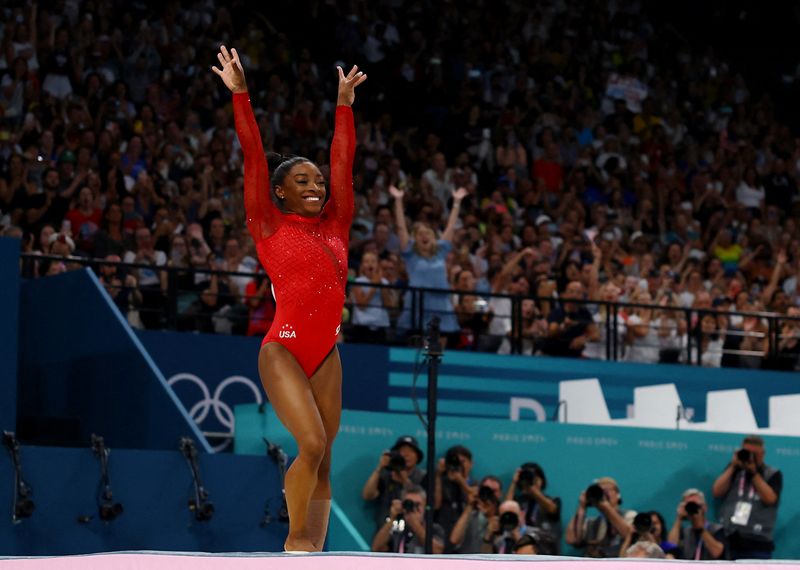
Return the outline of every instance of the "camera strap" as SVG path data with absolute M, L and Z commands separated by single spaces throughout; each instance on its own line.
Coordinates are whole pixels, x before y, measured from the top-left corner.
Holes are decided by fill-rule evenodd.
M 745 489 L 745 484 L 746 476 L 744 472 L 740 472 L 739 479 L 739 483 L 738 496 L 743 497 Z M 755 493 L 754 486 L 751 482 L 748 486 L 749 487 L 748 496 L 748 500 L 753 500 Z

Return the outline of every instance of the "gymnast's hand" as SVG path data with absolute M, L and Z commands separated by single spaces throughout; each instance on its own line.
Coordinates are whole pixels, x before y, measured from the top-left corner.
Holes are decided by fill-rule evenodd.
M 341 67 L 337 66 L 339 77 L 338 100 L 336 105 L 352 106 L 355 99 L 355 88 L 366 80 L 367 76 L 363 72 L 359 71 L 357 66 L 353 66 L 349 73 L 345 76 Z
M 232 48 L 230 53 L 223 44 L 217 56 L 222 68 L 220 69 L 213 65 L 212 71 L 218 75 L 223 81 L 226 86 L 234 93 L 243 92 L 247 92 L 247 86 L 242 66 L 236 49 Z

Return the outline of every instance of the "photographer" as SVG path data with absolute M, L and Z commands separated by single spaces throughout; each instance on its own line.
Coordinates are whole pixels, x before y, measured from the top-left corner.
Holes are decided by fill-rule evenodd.
M 449 536 L 449 540 L 453 551 L 460 554 L 477 553 L 482 552 L 483 542 L 490 518 L 498 516 L 498 510 L 500 503 L 502 487 L 499 478 L 492 476 L 487 476 L 482 479 L 477 491 L 471 490 L 465 507 Z
M 633 531 L 628 521 L 636 514 L 632 511 L 626 511 L 619 508 L 622 500 L 616 481 L 610 477 L 602 477 L 580 494 L 578 509 L 568 524 L 566 535 L 566 543 L 585 550 L 583 555 L 596 558 L 619 557 L 620 547 L 625 538 Z M 586 518 L 586 507 L 594 507 L 600 512 L 599 516 Z
M 706 520 L 707 507 L 704 494 L 697 489 L 691 488 L 684 491 L 677 509 L 677 517 L 668 535 L 668 540 L 673 543 L 678 544 L 680 558 L 687 560 L 713 560 L 724 559 L 727 542 L 723 526 Z M 689 526 L 683 527 L 683 521 L 690 522 Z
M 436 521 L 445 531 L 445 536 L 449 537 L 457 521 L 463 512 L 470 496 L 473 491 L 470 476 L 473 463 L 471 451 L 463 446 L 457 445 L 449 448 L 444 457 L 439 460 L 435 483 L 434 510 L 436 514 Z M 452 551 L 452 546 L 448 541 L 446 552 Z
M 515 473 L 506 495 L 506 500 L 514 500 L 518 502 L 523 512 L 525 525 L 536 533 L 537 541 L 537 550 L 539 554 L 556 555 L 560 554 L 560 544 L 562 531 L 561 524 L 561 498 L 552 498 L 543 493 L 547 486 L 547 481 L 544 471 L 537 463 L 530 462 L 522 465 Z
M 415 484 L 402 491 L 401 499 L 393 500 L 390 507 L 389 515 L 373 539 L 372 552 L 388 552 L 422 554 L 425 550 L 426 531 L 424 516 L 426 505 L 426 495 L 423 489 Z M 444 553 L 444 532 L 438 524 L 434 524 L 433 533 L 433 554 L 440 554 Z
M 774 548 L 773 536 L 779 500 L 782 489 L 782 472 L 765 464 L 764 459 L 765 452 L 763 439 L 756 435 L 750 435 L 744 438 L 742 447 L 733 454 L 732 460 L 712 485 L 713 497 L 723 500 L 718 510 L 720 522 L 724 527 L 730 548 L 731 559 L 771 559 Z
M 414 437 L 410 436 L 401 436 L 390 450 L 383 452 L 376 467 L 367 480 L 362 490 L 362 496 L 364 500 L 377 503 L 375 514 L 376 528 L 380 528 L 384 523 L 393 501 L 400 498 L 404 489 L 417 485 L 422 485 L 425 478 L 425 471 L 417 467 L 423 457 L 423 453 Z
M 499 506 L 498 515 L 490 518 L 483 539 L 483 553 L 507 554 L 518 553 L 517 545 L 520 546 L 519 554 L 538 554 L 536 547 L 537 539 L 528 527 L 524 523 L 524 518 L 519 504 L 515 501 L 505 501 Z M 533 545 L 533 553 L 527 548 Z M 523 545 L 526 549 L 522 549 Z
M 653 522 L 654 516 L 649 512 L 637 513 L 633 520 L 633 531 L 626 536 L 620 548 L 619 557 L 662 558 L 666 558 L 665 551 L 659 543 L 656 534 Z

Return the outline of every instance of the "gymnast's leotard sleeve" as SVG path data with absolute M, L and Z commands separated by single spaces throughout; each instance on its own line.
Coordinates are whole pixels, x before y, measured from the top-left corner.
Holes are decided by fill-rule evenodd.
M 244 202 L 248 228 L 256 243 L 270 236 L 276 230 L 280 219 L 278 207 L 272 202 L 268 167 L 259 130 L 252 109 L 248 92 L 233 93 L 233 105 L 236 131 L 244 154 Z
M 330 155 L 330 198 L 325 207 L 323 215 L 333 228 L 343 239 L 347 240 L 354 210 L 353 182 L 352 175 L 355 147 L 355 131 L 353 113 L 350 106 L 341 105 L 336 108 L 334 135 Z

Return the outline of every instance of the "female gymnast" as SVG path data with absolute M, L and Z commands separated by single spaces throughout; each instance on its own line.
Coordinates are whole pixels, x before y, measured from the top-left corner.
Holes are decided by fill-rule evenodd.
M 349 231 L 354 211 L 352 173 L 355 144 L 354 120 L 351 108 L 355 98 L 354 89 L 368 78 L 354 66 L 346 76 L 339 67 L 338 98 L 330 160 L 330 196 L 326 204 L 325 181 L 317 165 L 302 156 L 285 159 L 273 168 L 271 179 L 258 127 L 250 104 L 244 72 L 236 50 L 221 46 L 217 57 L 221 65 L 212 69 L 232 92 L 236 130 L 244 153 L 244 197 L 248 228 L 256 243 L 259 259 L 272 281 L 277 307 L 273 323 L 262 344 L 258 361 L 260 376 L 270 402 L 279 418 L 297 441 L 298 455 L 285 475 L 285 489 L 290 522 L 285 547 L 287 551 L 319 551 L 323 548 L 330 509 L 331 489 L 330 484 L 331 448 L 339 426 L 341 410 L 341 362 L 335 343 L 339 331 L 345 296 Z

